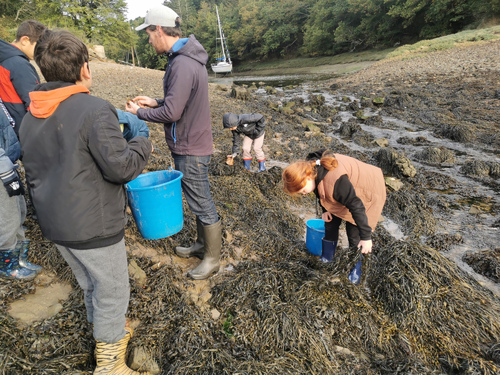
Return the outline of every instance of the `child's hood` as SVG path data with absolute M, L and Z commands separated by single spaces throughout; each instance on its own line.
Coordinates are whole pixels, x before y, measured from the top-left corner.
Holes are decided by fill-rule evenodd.
M 77 93 L 89 93 L 89 90 L 84 86 L 75 84 L 58 82 L 50 82 L 48 83 L 42 84 L 35 87 L 35 91 L 30 92 L 29 96 L 31 100 L 30 112 L 34 117 L 41 118 L 46 118 L 52 115 L 62 101 Z
M 223 127 L 226 128 L 231 128 L 239 125 L 239 117 L 237 114 L 231 113 L 227 113 L 223 115 Z

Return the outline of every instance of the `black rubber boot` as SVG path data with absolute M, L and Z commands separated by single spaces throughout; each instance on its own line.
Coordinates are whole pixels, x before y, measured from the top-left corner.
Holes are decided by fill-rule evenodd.
M 195 243 L 189 247 L 183 247 L 179 246 L 175 247 L 175 252 L 179 257 L 186 258 L 197 256 L 199 259 L 203 259 L 205 252 L 205 243 L 203 225 L 200 220 L 196 216 L 197 232 L 197 239 Z
M 205 254 L 202 262 L 194 269 L 188 272 L 188 276 L 196 280 L 201 280 L 206 279 L 214 273 L 218 272 L 220 265 L 220 256 L 222 240 L 221 237 L 221 219 L 217 223 L 206 226 L 203 226 L 204 237 L 205 241 Z

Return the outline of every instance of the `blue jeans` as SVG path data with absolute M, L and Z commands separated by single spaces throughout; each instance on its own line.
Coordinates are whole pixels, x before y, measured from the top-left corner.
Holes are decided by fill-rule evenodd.
M 175 169 L 183 173 L 181 184 L 184 195 L 189 207 L 193 214 L 197 216 L 201 223 L 205 226 L 217 223 L 219 219 L 216 208 L 211 196 L 208 175 L 208 166 L 211 159 L 211 155 L 204 156 L 184 155 L 179 155 L 172 153 L 175 164 Z

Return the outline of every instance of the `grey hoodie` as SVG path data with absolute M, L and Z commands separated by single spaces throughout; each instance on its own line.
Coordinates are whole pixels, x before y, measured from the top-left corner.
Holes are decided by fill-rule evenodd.
M 151 122 L 164 123 L 166 141 L 171 151 L 176 154 L 202 156 L 211 155 L 213 151 L 213 141 L 208 93 L 208 75 L 205 65 L 208 60 L 208 54 L 192 34 L 189 38 L 179 39 L 168 54 L 168 63 L 163 80 L 164 94 L 164 100 L 157 99 L 159 107 L 151 109 L 139 109 L 136 114 L 140 119 Z

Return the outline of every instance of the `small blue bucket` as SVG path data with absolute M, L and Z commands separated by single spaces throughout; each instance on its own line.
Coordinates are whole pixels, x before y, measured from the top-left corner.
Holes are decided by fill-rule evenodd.
M 137 178 L 126 184 L 128 198 L 132 213 L 141 234 L 145 239 L 155 239 L 164 238 L 179 232 L 183 226 L 183 213 L 181 189 L 181 183 L 182 173 L 169 168 L 168 170 L 152 172 L 139 175 Z
M 314 255 L 321 256 L 322 254 L 322 239 L 325 234 L 325 225 L 323 219 L 311 219 L 306 222 L 307 229 L 306 236 L 306 245 L 307 249 L 310 253 Z

